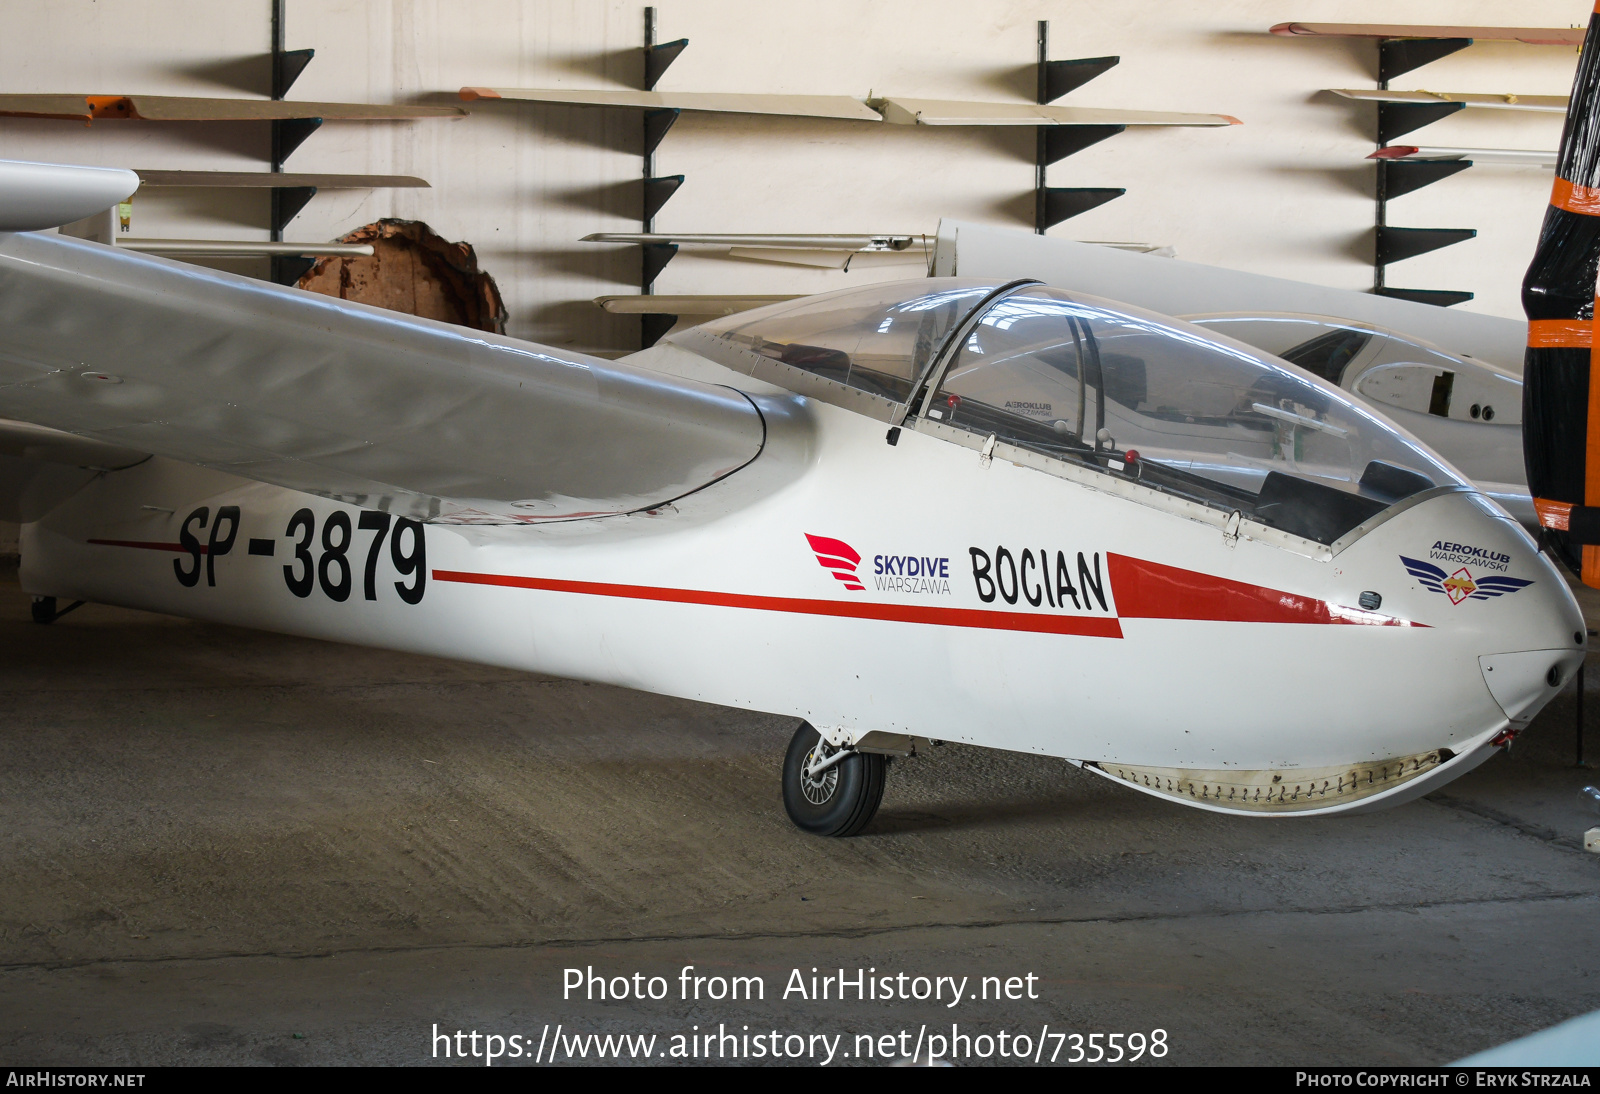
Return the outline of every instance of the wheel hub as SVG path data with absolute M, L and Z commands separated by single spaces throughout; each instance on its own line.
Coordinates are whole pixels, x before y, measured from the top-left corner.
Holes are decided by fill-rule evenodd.
M 820 741 L 806 755 L 801 772 L 801 787 L 806 800 L 814 806 L 824 805 L 832 798 L 837 788 L 839 775 L 837 764 L 831 765 L 816 775 L 812 773 L 816 767 L 840 750 L 832 747 L 825 741 Z

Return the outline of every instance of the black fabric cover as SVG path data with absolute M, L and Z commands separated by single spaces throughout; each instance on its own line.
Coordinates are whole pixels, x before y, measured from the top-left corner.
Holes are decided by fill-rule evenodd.
M 1582 507 L 1586 499 L 1585 471 L 1588 445 L 1588 397 L 1591 354 L 1589 347 L 1529 347 L 1525 356 L 1523 420 L 1524 456 L 1532 496 Z M 1593 320 L 1597 264 L 1600 260 L 1600 216 L 1572 212 L 1552 205 L 1546 211 L 1537 251 L 1526 275 L 1521 296 L 1529 320 Z M 1557 162 L 1558 191 L 1562 180 L 1580 187 L 1600 187 L 1600 15 L 1591 15 L 1574 82 Z M 1545 540 L 1554 553 L 1577 574 L 1582 572 L 1582 545 L 1590 540 L 1590 516 L 1575 509 L 1568 532 L 1545 529 Z
M 1267 474 L 1255 507 L 1254 517 L 1267 525 L 1328 545 L 1387 507 L 1389 503 L 1342 490 L 1313 481 L 1274 471 Z
M 1435 485 L 1432 480 L 1418 472 L 1385 461 L 1373 460 L 1367 465 L 1359 483 L 1363 491 L 1374 494 L 1393 502 L 1431 488 Z

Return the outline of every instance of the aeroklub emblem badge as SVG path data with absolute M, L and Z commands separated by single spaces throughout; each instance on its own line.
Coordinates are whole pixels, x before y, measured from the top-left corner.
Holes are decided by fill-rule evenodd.
M 1454 605 L 1468 599 L 1484 600 L 1516 592 L 1534 583 L 1530 580 L 1497 575 L 1473 577 L 1464 566 L 1449 574 L 1443 569 L 1425 561 L 1399 556 L 1407 571 L 1426 589 L 1446 595 Z

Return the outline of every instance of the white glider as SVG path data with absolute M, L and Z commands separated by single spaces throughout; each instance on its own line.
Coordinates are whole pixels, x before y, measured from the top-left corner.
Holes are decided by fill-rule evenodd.
M 1512 738 L 1576 671 L 1586 647 L 1583 619 L 1564 582 L 1521 528 L 1450 466 L 1333 384 L 1212 330 L 1079 292 L 993 277 L 924 278 L 794 300 L 716 320 L 617 362 L 475 332 L 66 237 L 0 235 L 0 414 L 27 424 L 0 428 L 0 480 L 23 520 L 21 581 L 48 619 L 56 599 L 89 600 L 342 641 L 462 658 L 782 714 L 802 720 L 784 765 L 785 805 L 802 829 L 835 836 L 859 831 L 878 807 L 887 756 L 939 739 L 1063 757 L 1142 792 L 1213 811 L 1268 817 L 1350 812 L 1403 802 L 1472 769 Z

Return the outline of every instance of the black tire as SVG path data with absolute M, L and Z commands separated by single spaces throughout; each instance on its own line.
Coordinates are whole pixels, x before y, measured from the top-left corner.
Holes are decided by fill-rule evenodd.
M 823 742 L 820 733 L 808 723 L 802 722 L 791 740 L 784 762 L 782 779 L 784 803 L 790 819 L 802 830 L 821 836 L 845 837 L 857 834 L 872 820 L 881 802 L 886 778 L 886 758 L 880 755 L 852 753 L 825 772 L 822 778 L 807 785 L 803 772 L 809 757 Z
M 57 617 L 57 600 L 53 597 L 35 597 L 31 603 L 31 613 L 33 621 L 38 624 L 49 624 L 54 622 Z

